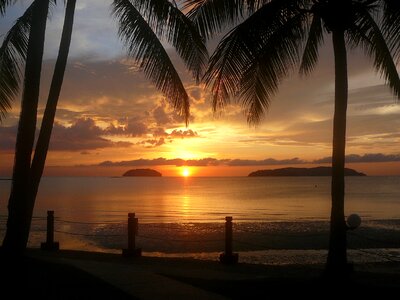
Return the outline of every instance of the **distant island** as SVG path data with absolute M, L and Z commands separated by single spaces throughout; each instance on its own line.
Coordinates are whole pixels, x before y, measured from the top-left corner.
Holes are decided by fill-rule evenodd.
M 321 167 L 307 168 L 284 168 L 268 170 L 260 170 L 253 172 L 248 175 L 249 177 L 266 176 L 332 176 L 332 167 L 325 167 L 319 166 Z M 366 174 L 358 172 L 352 169 L 345 168 L 345 176 L 366 176 Z
M 123 176 L 130 177 L 140 176 L 145 177 L 161 177 L 162 175 L 161 173 L 155 170 L 149 169 L 133 169 L 124 173 Z

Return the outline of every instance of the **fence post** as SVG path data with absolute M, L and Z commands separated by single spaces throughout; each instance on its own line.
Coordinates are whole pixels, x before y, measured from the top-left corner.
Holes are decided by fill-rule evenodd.
M 54 211 L 47 211 L 47 227 L 46 238 L 46 242 L 42 243 L 41 244 L 41 250 L 52 251 L 58 251 L 59 249 L 59 242 L 54 242 Z
M 125 257 L 137 257 L 141 256 L 141 248 L 136 248 L 136 236 L 138 232 L 138 218 L 135 218 L 135 213 L 128 213 L 128 248 L 122 250 L 122 255 Z
M 224 219 L 226 220 L 225 227 L 225 252 L 220 254 L 220 255 L 219 259 L 221 263 L 228 264 L 234 264 L 238 263 L 238 259 L 239 257 L 238 253 L 233 253 L 233 246 L 232 248 L 233 240 L 232 217 L 228 216 Z

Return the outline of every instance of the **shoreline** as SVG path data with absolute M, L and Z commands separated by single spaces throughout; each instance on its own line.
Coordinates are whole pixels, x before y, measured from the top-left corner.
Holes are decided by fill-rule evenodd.
M 293 222 L 239 223 L 234 224 L 233 239 L 233 251 L 239 253 L 242 262 L 270 265 L 296 265 L 305 262 L 309 264 L 323 263 L 326 258 L 329 239 L 329 222 L 318 222 Z M 224 251 L 224 223 L 176 223 L 172 224 L 139 224 L 139 230 L 136 239 L 136 246 L 141 248 L 145 255 L 166 258 L 194 258 L 202 260 L 218 260 L 219 254 Z M 366 222 L 358 229 L 348 232 L 348 249 L 349 259 L 356 263 L 371 262 L 400 261 L 400 219 L 393 220 L 377 220 Z M 61 223 L 56 227 L 55 240 L 59 242 L 61 249 L 79 250 L 109 253 L 118 253 L 126 247 L 127 237 L 126 224 L 87 224 Z M 28 247 L 37 247 L 46 239 L 45 226 L 45 220 L 34 221 Z M 6 232 L 0 229 L 0 238 Z M 5 229 L 4 221 L 1 228 Z
M 246 299 L 259 299 L 274 295 L 291 295 L 295 290 L 298 295 L 303 295 L 317 299 L 321 297 L 322 288 L 326 291 L 333 287 L 332 293 L 339 295 L 345 294 L 368 296 L 376 292 L 381 296 L 400 291 L 400 263 L 378 263 L 354 264 L 354 272 L 345 279 L 338 282 L 324 279 L 323 275 L 324 265 L 270 266 L 240 263 L 236 265 L 224 265 L 214 261 L 208 261 L 184 258 L 160 258 L 152 257 L 124 258 L 120 255 L 94 252 L 62 250 L 55 252 L 47 252 L 36 249 L 27 250 L 28 264 L 22 268 L 29 268 L 31 274 L 40 273 L 43 268 L 57 274 L 74 267 L 74 272 L 81 275 L 68 279 L 76 282 L 72 286 L 88 287 L 93 295 L 98 295 L 102 299 L 107 299 L 104 294 L 99 293 L 99 283 L 108 283 L 107 288 L 117 295 L 112 299 Z M 58 282 L 48 277 L 39 283 L 43 287 L 49 284 L 58 286 Z M 70 290 L 70 286 L 62 285 L 58 288 Z M 87 284 L 88 280 L 98 282 L 91 286 Z M 82 276 L 82 272 L 93 277 Z M 61 276 L 60 280 L 66 279 Z M 130 298 L 125 297 L 130 294 Z

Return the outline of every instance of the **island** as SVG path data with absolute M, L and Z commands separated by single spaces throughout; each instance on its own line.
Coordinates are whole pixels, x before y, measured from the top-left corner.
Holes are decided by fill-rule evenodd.
M 133 170 L 129 170 L 123 174 L 123 176 L 128 177 L 140 177 L 138 176 L 145 177 L 161 177 L 162 175 L 161 173 L 155 170 L 151 169 L 131 169 Z
M 253 172 L 248 175 L 249 177 L 268 176 L 332 176 L 332 167 L 325 167 L 319 166 L 321 167 L 307 168 L 296 168 L 292 167 L 276 169 L 266 170 L 260 170 Z M 366 174 L 358 172 L 356 170 L 345 168 L 345 176 L 366 176 Z

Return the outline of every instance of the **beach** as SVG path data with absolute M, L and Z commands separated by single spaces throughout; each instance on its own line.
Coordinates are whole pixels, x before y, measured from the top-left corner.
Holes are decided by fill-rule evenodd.
M 354 264 L 354 272 L 342 280 L 334 280 L 323 276 L 324 265 L 309 265 L 269 266 L 253 264 L 224 265 L 217 262 L 182 258 L 165 258 L 145 257 L 128 259 L 116 254 L 75 251 L 48 252 L 30 249 L 23 260 L 18 262 L 19 272 L 18 282 L 25 288 L 13 292 L 31 296 L 37 295 L 44 299 L 199 299 L 254 299 L 267 298 L 278 299 L 285 296 L 305 296 L 309 299 L 317 299 L 334 296 L 341 297 L 345 296 L 369 297 L 373 295 L 381 297 L 392 295 L 400 291 L 400 264 L 394 262 Z M 8 267 L 15 271 L 15 265 L 8 263 L 2 271 L 2 282 L 9 282 L 8 288 L 13 286 L 12 277 L 5 276 Z
M 159 257 L 177 257 L 216 260 L 224 249 L 225 237 L 225 216 L 233 216 L 233 250 L 240 253 L 241 262 L 247 263 L 273 265 L 293 265 L 305 262 L 309 264 L 325 263 L 329 237 L 330 181 L 329 177 L 273 178 L 228 178 L 93 178 L 45 177 L 38 196 L 28 246 L 35 249 L 46 239 L 46 210 L 55 210 L 55 240 L 60 242 L 61 249 L 82 251 L 118 253 L 127 245 L 127 227 L 128 213 L 134 212 L 139 224 L 136 242 L 146 256 Z M 346 214 L 358 213 L 362 220 L 360 227 L 348 232 L 349 260 L 358 263 L 383 262 L 400 259 L 400 200 L 399 177 L 347 177 Z M 11 182 L 1 181 L 0 195 L 0 238 L 4 235 L 7 215 L 6 202 Z
M 37 294 L 49 299 L 80 299 L 84 298 L 111 299 L 257 299 L 274 295 L 285 296 L 292 292 L 318 298 L 320 289 L 333 290 L 338 294 L 369 295 L 374 292 L 383 294 L 399 290 L 400 240 L 399 191 L 397 178 L 364 178 L 348 178 L 348 213 L 358 212 L 362 219 L 361 227 L 348 231 L 348 262 L 354 265 L 354 272 L 338 289 L 323 277 L 329 238 L 329 178 L 191 178 L 187 180 L 180 178 L 45 178 L 38 200 L 32 224 L 27 255 L 23 261 L 14 263 L 23 272 L 27 294 Z M 139 224 L 135 239 L 136 247 L 141 248 L 143 257 L 128 259 L 121 257 L 122 249 L 127 247 L 128 212 L 135 212 Z M 233 251 L 239 254 L 239 264 L 234 266 L 219 264 L 219 256 L 225 249 L 225 218 L 233 215 Z M 55 212 L 54 240 L 60 243 L 60 251 L 52 253 L 36 250 L 46 238 L 46 212 L 51 207 Z M 2 203 L 0 226 L 4 230 L 6 223 L 6 210 Z M 1 189 L 2 199 L 7 199 L 7 189 Z M 365 189 L 365 185 L 371 182 L 375 185 Z M 2 181 L 3 186 L 8 188 L 9 182 Z M 12 270 L 16 269 L 13 264 L 6 264 Z M 12 278 L 3 278 L 3 283 Z
M 0 157 L 0 276 L 1 296 L 13 299 L 249 299 L 270 299 L 388 298 L 400 292 L 400 110 L 397 104 L 400 97 L 400 7 L 395 0 L 231 1 L 195 0 L 103 1 L 81 0 L 0 1 Z

